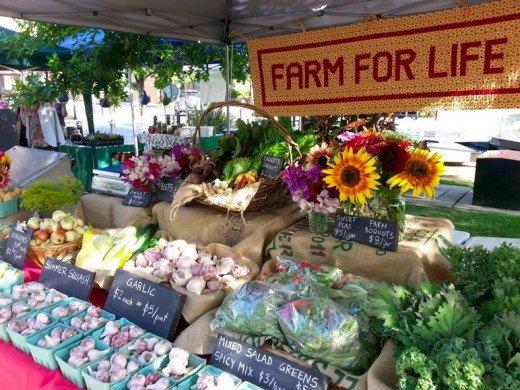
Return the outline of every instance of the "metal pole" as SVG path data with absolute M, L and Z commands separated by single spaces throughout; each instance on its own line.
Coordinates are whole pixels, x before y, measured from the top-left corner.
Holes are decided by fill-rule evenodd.
M 131 113 L 132 126 L 132 130 L 134 146 L 134 152 L 135 156 L 139 156 L 139 151 L 138 142 L 135 129 L 135 119 L 133 103 L 132 84 L 132 72 L 130 68 L 128 69 L 127 70 L 128 84 L 129 92 L 129 98 Z
M 226 91 L 226 95 L 225 100 L 228 101 L 230 100 L 230 44 L 226 44 L 225 51 L 225 61 Z M 230 131 L 230 107 L 226 106 L 227 128 L 227 132 L 229 135 Z

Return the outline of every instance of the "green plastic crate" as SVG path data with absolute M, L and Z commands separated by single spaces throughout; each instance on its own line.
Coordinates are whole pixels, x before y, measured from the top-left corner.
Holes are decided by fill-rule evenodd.
M 1 324 L 0 325 L 0 339 L 4 341 L 11 341 L 11 339 L 7 330 L 7 325 L 9 321 L 8 322 Z M 29 312 L 18 314 L 20 315 L 10 318 L 13 319 L 22 319 L 27 316 L 28 316 L 32 313 L 30 310 Z M 8 306 L 12 306 L 16 302 L 24 302 L 24 300 L 13 300 L 13 303 Z M 4 295 L 6 294 L 1 294 Z
M 143 335 L 132 341 L 123 347 L 117 350 L 121 352 L 127 353 L 125 352 L 133 353 L 129 349 L 132 344 L 138 340 L 142 339 L 155 338 L 159 339 L 164 340 L 164 339 L 152 333 L 147 332 Z M 159 356 L 154 360 L 148 363 L 147 366 L 149 366 L 155 369 L 159 369 L 161 366 L 162 361 L 168 357 L 168 356 L 167 352 L 165 355 Z
M 33 358 L 36 362 L 52 370 L 59 368 L 54 353 L 63 348 L 84 338 L 81 332 L 59 344 L 55 347 L 51 349 L 47 349 L 37 346 L 38 340 L 47 335 L 54 329 L 60 327 L 65 328 L 71 325 L 63 323 L 57 323 L 54 327 L 48 328 L 44 331 L 32 336 L 27 339 L 27 344 Z
M 84 388 L 85 386 L 85 381 L 82 374 L 82 368 L 113 353 L 113 349 L 108 346 L 107 344 L 100 340 L 95 340 L 95 349 L 102 350 L 106 352 L 97 359 L 92 362 L 85 363 L 84 365 L 78 368 L 74 367 L 67 362 L 70 355 L 70 351 L 75 347 L 80 344 L 85 337 L 81 340 L 79 340 L 71 344 L 66 347 L 62 348 L 55 352 L 55 357 L 59 367 L 63 375 L 78 386 Z
M 170 378 L 170 382 L 171 382 L 173 386 L 176 386 L 189 378 L 194 375 L 206 365 L 206 360 L 196 355 L 190 354 L 188 361 L 188 366 L 193 369 L 186 375 L 181 378 L 177 379 L 173 378 Z M 165 355 L 158 365 L 156 365 L 155 370 L 159 371 L 166 367 L 169 362 L 169 356 Z
M 81 371 L 85 384 L 86 388 L 90 390 L 121 390 L 125 388 L 129 377 L 141 369 L 144 366 L 142 365 L 122 379 L 116 382 L 110 383 L 105 383 L 99 381 L 89 374 L 89 367 L 95 370 L 97 366 L 99 360 L 91 363 L 81 369 Z M 129 357 L 129 351 L 123 352 L 119 351 L 115 351 L 109 355 L 104 358 L 109 359 L 115 352 L 119 352 L 124 353 Z
M 124 381 L 123 388 L 126 389 L 127 387 L 128 382 L 135 376 L 139 374 L 146 375 L 153 372 L 158 371 L 158 369 L 153 367 L 152 365 L 147 365 L 142 368 L 133 374 L 132 374 Z M 173 383 L 169 380 L 171 386 L 167 388 L 170 389 L 175 388 Z M 162 374 L 161 373 L 161 377 L 165 377 L 165 378 L 169 379 L 168 377 Z
M 177 390 L 191 390 L 192 386 L 195 385 L 200 375 L 207 373 L 212 375 L 216 377 L 224 371 L 221 370 L 215 367 L 210 365 L 206 365 L 193 375 L 188 378 L 177 385 Z M 227 373 L 232 377 L 235 384 L 235 388 L 241 383 L 240 379 L 234 375 Z
M 237 388 L 237 390 L 262 390 L 262 388 L 249 382 L 242 382 Z
M 3 218 L 16 213 L 18 210 L 20 201 L 20 197 L 17 197 L 7 201 L 0 201 L 0 218 Z
M 111 320 L 115 320 L 115 315 L 104 310 L 101 310 L 101 318 L 105 319 L 101 325 L 96 328 L 86 331 L 82 331 L 84 336 L 88 336 L 93 334 L 95 332 L 100 329 L 104 329 L 104 326 L 107 321 Z M 84 313 L 77 314 L 71 317 L 70 320 L 72 320 L 72 318 L 80 316 L 84 316 L 87 312 L 82 312 Z
M 59 321 L 57 319 L 50 315 L 50 308 L 33 311 L 22 319 L 26 319 L 37 316 L 41 312 L 47 313 L 51 318 L 51 323 L 47 326 L 39 331 L 33 334 L 25 336 L 15 332 L 8 327 L 6 327 L 7 332 L 13 344 L 19 349 L 28 354 L 30 354 L 30 350 L 27 342 L 29 338 L 37 335 L 56 325 Z

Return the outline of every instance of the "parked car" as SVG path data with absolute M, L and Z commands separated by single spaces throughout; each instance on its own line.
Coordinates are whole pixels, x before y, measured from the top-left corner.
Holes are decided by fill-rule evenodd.
M 176 114 L 185 115 L 187 110 L 201 110 L 203 106 L 200 92 L 195 90 L 187 90 L 183 91 L 180 91 L 177 96 L 174 103 L 174 109 Z

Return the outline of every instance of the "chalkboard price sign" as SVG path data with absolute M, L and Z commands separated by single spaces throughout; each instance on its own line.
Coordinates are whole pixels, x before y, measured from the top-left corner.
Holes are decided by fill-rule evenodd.
M 88 300 L 90 295 L 95 278 L 95 273 L 52 258 L 46 258 L 39 280 L 43 284 L 49 288 L 53 288 L 67 295 L 75 297 L 84 300 Z
M 26 228 L 25 232 L 16 229 L 16 223 L 15 223 L 9 236 L 6 243 L 4 253 L 3 260 L 7 262 L 20 269 L 23 269 L 23 267 L 27 253 L 29 247 L 32 234 L 32 229 Z
M 182 182 L 181 178 L 175 177 L 176 178 L 169 177 L 171 178 L 165 178 L 161 180 L 158 184 L 158 188 L 157 195 L 160 200 L 171 203 L 176 192 L 180 186 Z
M 171 339 L 176 329 L 185 300 L 186 296 L 175 291 L 162 286 L 158 284 L 136 276 L 124 270 L 117 270 L 114 276 L 114 279 L 107 298 L 105 309 L 119 317 L 124 317 L 144 329 L 164 338 Z
M 264 156 L 260 172 L 260 177 L 271 179 L 276 179 L 279 175 L 284 165 L 284 159 L 279 157 L 271 156 Z
M 336 214 L 332 235 L 337 238 L 344 240 L 357 242 L 381 249 L 391 251 L 397 251 L 398 246 L 399 228 L 396 221 L 389 220 L 385 220 L 342 214 Z
M 308 367 L 303 366 L 271 353 L 225 335 L 219 334 L 213 351 L 210 364 L 234 375 L 243 380 L 254 384 L 264 389 L 281 390 L 291 390 L 295 389 L 306 390 L 323 390 L 327 388 L 327 378 L 322 374 Z
M 147 207 L 150 201 L 152 193 L 135 189 L 130 189 L 128 193 L 123 201 L 123 205 L 137 207 Z

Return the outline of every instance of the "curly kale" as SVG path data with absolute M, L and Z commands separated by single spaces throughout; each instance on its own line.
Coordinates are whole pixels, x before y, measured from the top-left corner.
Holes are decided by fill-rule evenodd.
M 402 390 L 432 390 L 436 389 L 433 379 L 433 375 L 437 368 L 436 364 L 427 356 L 415 347 L 410 347 L 402 352 L 397 359 L 398 388 Z

